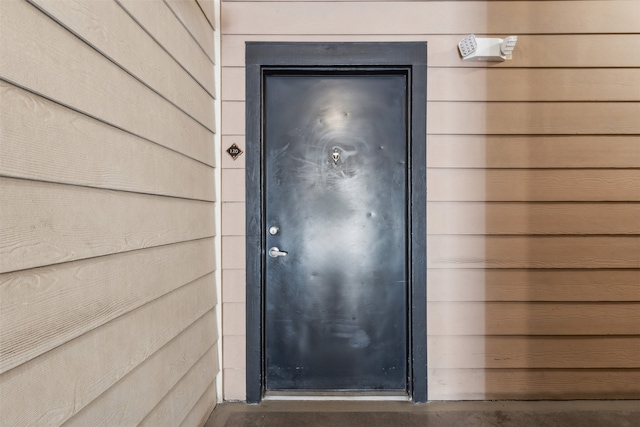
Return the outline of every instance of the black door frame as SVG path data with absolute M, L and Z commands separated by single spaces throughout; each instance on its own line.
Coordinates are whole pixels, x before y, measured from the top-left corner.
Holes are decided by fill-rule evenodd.
M 422 42 L 364 43 L 314 43 L 246 42 L 246 246 L 246 331 L 247 335 L 246 368 L 246 398 L 249 403 L 261 402 L 265 389 L 264 377 L 264 298 L 265 223 L 264 218 L 265 198 L 263 192 L 264 173 L 263 154 L 263 99 L 262 95 L 264 74 L 274 70 L 332 68 L 336 70 L 377 68 L 406 69 L 409 83 L 408 94 L 410 98 L 408 149 L 410 160 L 408 164 L 409 244 L 409 327 L 408 394 L 414 402 L 425 402 L 427 398 L 426 263 L 426 104 L 427 44 Z

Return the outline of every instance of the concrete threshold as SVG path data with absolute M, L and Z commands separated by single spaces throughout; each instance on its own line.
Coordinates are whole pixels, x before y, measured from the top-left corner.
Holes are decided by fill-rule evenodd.
M 604 427 L 630 427 L 640 425 L 640 400 L 624 400 L 536 401 L 481 401 L 431 402 L 424 404 L 414 404 L 410 402 L 374 401 L 276 401 L 270 400 L 257 405 L 250 405 L 240 402 L 219 403 L 205 427 L 256 427 L 321 426 L 372 427 L 384 426 L 401 427 L 427 426 L 431 427 L 446 426 L 518 426 L 571 427 L 575 426 Z

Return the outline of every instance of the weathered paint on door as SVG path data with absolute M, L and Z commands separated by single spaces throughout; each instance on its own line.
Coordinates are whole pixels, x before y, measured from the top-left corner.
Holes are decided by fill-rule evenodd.
M 408 363 L 407 212 L 407 75 L 400 72 L 352 70 L 334 72 L 296 73 L 275 73 L 265 76 L 264 120 L 266 235 L 265 354 L 267 390 L 407 390 Z

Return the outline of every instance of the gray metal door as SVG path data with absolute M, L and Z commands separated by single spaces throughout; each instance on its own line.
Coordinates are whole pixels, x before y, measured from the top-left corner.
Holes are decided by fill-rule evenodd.
M 407 75 L 389 70 L 352 70 L 346 71 L 272 73 L 264 77 L 264 122 L 266 251 L 265 270 L 265 390 L 360 390 L 403 391 L 407 389 L 408 365 L 407 174 Z

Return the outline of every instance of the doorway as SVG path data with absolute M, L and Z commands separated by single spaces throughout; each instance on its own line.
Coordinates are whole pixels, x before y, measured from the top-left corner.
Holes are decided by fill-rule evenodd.
M 266 395 L 336 395 L 380 396 L 403 395 L 416 401 L 426 401 L 426 229 L 425 202 L 426 44 L 419 43 L 247 43 L 247 401 L 256 402 Z

